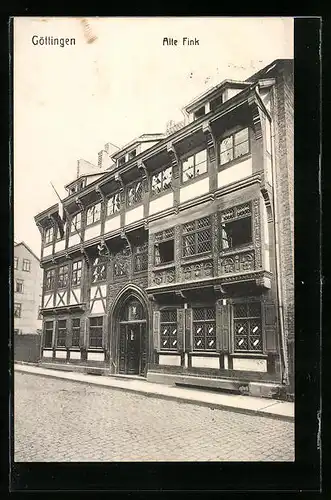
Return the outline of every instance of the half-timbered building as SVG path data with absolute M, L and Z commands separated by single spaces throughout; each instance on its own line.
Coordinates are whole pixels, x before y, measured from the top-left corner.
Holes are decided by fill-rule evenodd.
M 42 237 L 41 263 L 44 273 L 42 305 L 43 323 L 43 362 L 49 366 L 119 375 L 143 376 L 151 381 L 213 387 L 265 396 L 281 394 L 288 385 L 294 370 L 287 350 L 294 337 L 293 312 L 293 69 L 291 60 L 277 60 L 244 82 L 226 80 L 197 98 L 185 107 L 186 122 L 164 134 L 145 134 L 120 149 L 109 144 L 100 152 L 98 165 L 92 170 L 78 169 L 77 178 L 66 186 L 68 196 L 63 200 L 65 228 L 58 203 L 34 217 Z

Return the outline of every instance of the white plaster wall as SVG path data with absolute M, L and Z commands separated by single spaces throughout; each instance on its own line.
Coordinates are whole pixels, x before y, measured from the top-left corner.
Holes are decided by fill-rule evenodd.
M 272 169 L 271 158 L 267 155 L 265 153 L 265 169 L 267 182 L 272 186 L 273 185 L 272 178 Z
M 177 355 L 165 355 L 160 354 L 159 357 L 159 365 L 163 365 L 180 366 L 181 364 L 181 357 Z
M 109 232 L 120 228 L 120 217 L 119 215 L 105 221 L 105 228 L 104 232 L 107 233 Z
M 87 358 L 88 360 L 99 361 L 104 361 L 104 353 L 102 352 L 88 352 L 87 354 Z
M 55 253 L 61 251 L 65 249 L 65 240 L 63 239 L 64 240 L 57 241 L 55 244 Z
M 52 358 L 53 356 L 53 350 L 45 350 L 44 348 L 42 355 L 44 356 L 42 357 L 48 358 Z
M 209 177 L 205 178 L 197 181 L 187 186 L 181 188 L 180 191 L 180 203 L 182 203 L 189 200 L 203 195 L 209 192 Z
M 44 308 L 54 307 L 53 306 L 53 294 L 45 294 L 44 297 Z
M 105 312 L 102 300 L 96 300 L 93 304 L 92 308 L 91 309 L 91 313 L 94 314 L 101 313 L 103 314 Z
M 174 200 L 174 196 L 172 191 L 150 202 L 149 209 L 149 214 L 151 215 L 158 212 L 165 210 L 165 209 L 173 207 Z
M 67 355 L 67 352 L 66 351 L 58 350 L 60 351 L 55 351 L 55 354 L 56 358 L 66 359 Z
M 77 298 L 77 301 L 75 297 L 72 291 L 70 293 L 70 305 L 78 303 L 80 303 L 81 297 L 81 289 L 79 288 L 75 289 L 74 290 L 75 294 Z
M 219 369 L 220 367 L 219 358 L 217 357 L 197 356 L 192 356 L 191 360 L 192 366 L 193 367 L 210 368 L 214 368 Z
M 101 224 L 97 224 L 94 226 L 90 227 L 85 230 L 85 241 L 86 241 L 95 237 L 99 236 L 101 232 Z
M 252 158 L 247 159 L 227 168 L 218 173 L 218 188 L 220 188 L 237 181 L 252 175 Z
M 53 246 L 51 244 L 50 246 L 44 247 L 43 252 L 43 257 L 45 257 L 51 255 L 53 250 Z
M 150 148 L 154 145 L 157 144 L 158 141 L 153 141 L 149 142 L 145 142 L 140 144 L 140 152 L 146 151 L 146 150 Z
M 79 359 L 80 361 L 81 357 L 81 353 L 76 351 L 70 351 L 70 359 Z
M 252 371 L 263 372 L 267 372 L 267 361 L 264 359 L 259 359 L 237 358 L 233 358 L 233 369 L 236 370 Z
M 135 222 L 142 219 L 143 217 L 143 205 L 141 205 L 137 207 L 130 210 L 126 212 L 125 217 L 125 224 L 127 225 L 133 222 Z
M 68 246 L 71 247 L 76 245 L 80 243 L 81 242 L 80 238 L 78 234 L 74 234 L 70 236 L 68 242 Z

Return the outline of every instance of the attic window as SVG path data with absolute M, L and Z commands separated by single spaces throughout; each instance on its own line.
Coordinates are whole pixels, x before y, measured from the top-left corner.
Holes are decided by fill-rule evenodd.
M 125 161 L 125 156 L 121 157 L 118 161 L 118 164 L 119 166 L 124 165 Z
M 133 159 L 136 155 L 136 149 L 132 151 L 130 152 L 129 152 L 128 156 L 128 160 L 129 160 Z
M 224 102 L 223 101 L 222 95 L 221 95 L 217 97 L 210 102 L 210 107 L 211 111 L 213 111 Z
M 200 118 L 200 117 L 205 115 L 205 106 L 203 106 L 197 110 L 194 114 L 194 119 L 196 119 Z

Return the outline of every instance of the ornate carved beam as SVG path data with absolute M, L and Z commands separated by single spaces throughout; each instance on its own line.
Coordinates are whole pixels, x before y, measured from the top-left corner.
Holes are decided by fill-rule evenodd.
M 116 172 L 114 177 L 115 181 L 119 183 L 120 185 L 120 189 L 124 191 L 125 187 L 123 180 L 121 176 L 118 172 Z
M 209 153 L 209 157 L 210 161 L 214 161 L 216 153 L 216 141 L 210 122 L 204 122 L 202 125 L 202 129 L 207 141 L 207 148 Z
M 132 245 L 129 239 L 128 235 L 125 230 L 121 230 L 121 231 L 120 235 L 121 239 L 127 240 L 126 241 L 129 247 L 131 254 L 132 252 Z
M 263 136 L 262 119 L 262 114 L 263 112 L 258 103 L 257 98 L 255 91 L 253 91 L 249 94 L 248 99 L 248 104 L 252 114 L 253 123 L 253 127 L 255 135 L 256 140 L 260 140 Z

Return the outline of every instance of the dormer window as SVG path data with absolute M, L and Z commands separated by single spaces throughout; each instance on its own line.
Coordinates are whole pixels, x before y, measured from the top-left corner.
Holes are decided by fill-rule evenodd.
M 210 110 L 213 111 L 217 108 L 223 103 L 223 99 L 222 95 L 221 95 L 217 97 L 210 102 Z
M 207 153 L 205 149 L 185 159 L 182 163 L 182 181 L 185 182 L 194 178 L 207 172 Z
M 101 203 L 98 203 L 92 206 L 93 207 L 88 208 L 87 213 L 86 226 L 90 225 L 100 220 L 101 216 Z
M 54 233 L 54 228 L 52 227 L 50 227 L 45 230 L 45 243 L 46 245 L 51 243 L 53 241 Z
M 206 114 L 205 107 L 206 106 L 204 106 L 200 107 L 195 113 L 194 111 L 194 118 L 195 120 L 205 115 Z
M 128 159 L 129 161 L 135 157 L 137 153 L 136 150 L 136 149 L 128 153 Z
M 118 159 L 118 165 L 121 166 L 125 164 L 125 156 L 124 156 Z
M 72 195 L 85 188 L 86 184 L 86 180 L 85 178 L 80 181 L 76 183 L 71 187 L 69 191 L 69 195 Z

